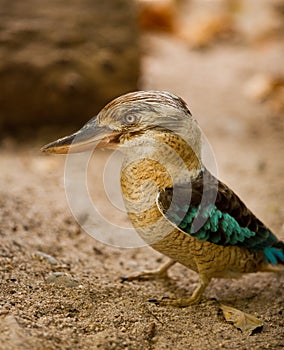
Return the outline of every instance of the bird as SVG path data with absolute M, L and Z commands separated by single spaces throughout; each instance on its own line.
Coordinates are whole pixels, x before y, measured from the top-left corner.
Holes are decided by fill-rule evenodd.
M 202 133 L 197 121 L 193 117 L 185 101 L 173 93 L 163 91 L 147 90 L 127 93 L 112 100 L 94 117 L 87 122 L 79 131 L 50 143 L 41 148 L 43 152 L 59 154 L 82 152 L 89 149 L 119 149 L 124 155 L 120 178 L 121 191 L 129 219 L 141 238 L 150 246 L 170 259 L 158 269 L 151 271 L 142 271 L 122 279 L 126 281 L 167 277 L 169 269 L 177 262 L 199 274 L 198 283 L 191 296 L 179 298 L 149 298 L 149 301 L 159 305 L 170 305 L 178 307 L 186 307 L 200 302 L 205 290 L 213 278 L 238 278 L 247 273 L 264 272 L 280 272 L 284 264 L 284 242 L 278 239 L 272 231 L 253 214 L 235 192 L 222 182 L 206 168 L 202 161 Z

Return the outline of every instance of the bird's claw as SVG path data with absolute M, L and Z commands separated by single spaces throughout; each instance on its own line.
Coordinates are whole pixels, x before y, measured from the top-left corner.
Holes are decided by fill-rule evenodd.
M 120 278 L 120 282 L 123 283 L 126 281 L 128 281 L 128 277 L 126 276 L 121 276 Z
M 141 281 L 150 279 L 151 278 L 147 275 L 140 274 L 142 275 L 124 276 L 120 277 L 120 282 L 123 283 L 127 281 L 132 281 L 134 280 Z
M 153 303 L 158 306 L 159 305 L 163 305 L 163 304 L 165 305 L 166 304 L 165 300 L 170 300 L 170 298 L 166 296 L 162 297 L 161 299 L 151 298 L 147 300 L 148 302 Z
M 159 300 L 154 298 L 151 298 L 147 300 L 148 302 L 153 303 L 156 305 L 159 305 Z
M 154 271 L 143 271 L 145 272 L 138 273 L 128 276 L 124 276 L 120 277 L 121 284 L 122 283 L 124 283 L 126 281 L 135 281 L 133 280 L 139 281 L 143 281 L 157 279 L 167 279 L 169 278 L 166 272 Z
M 172 306 L 182 308 L 186 307 L 199 303 L 200 299 L 198 296 L 198 298 L 194 297 L 184 298 L 176 299 L 172 299 L 166 296 L 165 296 L 160 299 L 151 298 L 146 301 L 153 303 L 158 306 Z
M 167 272 L 169 268 L 175 264 L 175 260 L 170 260 L 159 268 L 159 269 L 148 271 L 142 271 L 138 273 L 135 273 L 129 276 L 124 276 L 120 278 L 121 282 L 122 283 L 126 281 L 131 281 L 136 280 L 140 281 L 154 279 L 168 279 L 169 277 Z

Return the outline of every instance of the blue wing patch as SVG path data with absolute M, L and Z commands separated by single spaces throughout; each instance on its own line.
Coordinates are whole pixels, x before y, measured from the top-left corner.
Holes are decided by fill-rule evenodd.
M 251 230 L 247 227 L 242 227 L 234 217 L 227 213 L 224 213 L 215 206 L 211 204 L 202 210 L 200 206 L 196 207 L 190 207 L 184 206 L 181 208 L 174 205 L 169 211 L 165 213 L 166 217 L 172 222 L 176 224 L 181 230 L 201 241 L 208 241 L 215 244 L 227 246 L 230 245 L 235 245 L 254 250 L 263 250 L 267 263 L 276 264 L 279 260 L 284 262 L 284 254 L 281 249 L 271 246 L 278 241 L 275 235 L 267 228 L 261 230 L 261 232 L 256 232 Z M 194 229 L 194 220 L 200 215 L 204 218 L 207 218 L 204 224 L 196 233 Z
M 181 230 L 201 241 L 207 241 L 218 245 L 229 246 L 238 246 L 253 250 L 262 251 L 265 259 L 268 263 L 275 264 L 278 262 L 284 263 L 284 243 L 278 240 L 276 236 L 251 212 L 237 195 L 227 186 L 221 182 L 216 180 L 205 168 L 196 178 L 182 184 L 175 185 L 174 187 L 168 187 L 160 192 L 157 198 L 157 204 L 160 210 L 166 218 Z

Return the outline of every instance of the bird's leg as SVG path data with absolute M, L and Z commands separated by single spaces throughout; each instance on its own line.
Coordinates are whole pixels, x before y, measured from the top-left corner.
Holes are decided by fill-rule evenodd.
M 211 279 L 207 277 L 209 276 L 199 275 L 199 280 L 198 285 L 191 296 L 186 298 L 170 299 L 165 297 L 160 299 L 149 299 L 148 301 L 156 304 L 157 305 L 169 305 L 179 307 L 186 307 L 195 304 L 199 303 L 206 288 L 209 284 Z
M 155 279 L 162 278 L 168 278 L 168 276 L 167 272 L 169 268 L 173 266 L 176 262 L 175 260 L 171 260 L 169 261 L 163 265 L 158 269 L 150 271 L 143 271 L 139 273 L 136 273 L 129 276 L 123 277 L 121 277 L 122 282 L 126 281 L 139 280 Z

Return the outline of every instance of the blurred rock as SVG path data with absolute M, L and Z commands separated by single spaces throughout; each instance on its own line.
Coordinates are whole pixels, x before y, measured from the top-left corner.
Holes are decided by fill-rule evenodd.
M 35 0 L 19 1 L 0 0 L 0 107 L 0 129 L 7 128 L 19 128 L 23 126 L 34 126 L 50 124 L 70 123 L 79 124 L 93 116 L 106 102 L 123 93 L 136 89 L 139 72 L 138 32 L 136 28 L 136 13 L 135 2 L 131 0 L 92 0 L 72 1 L 54 0 L 42 2 Z

